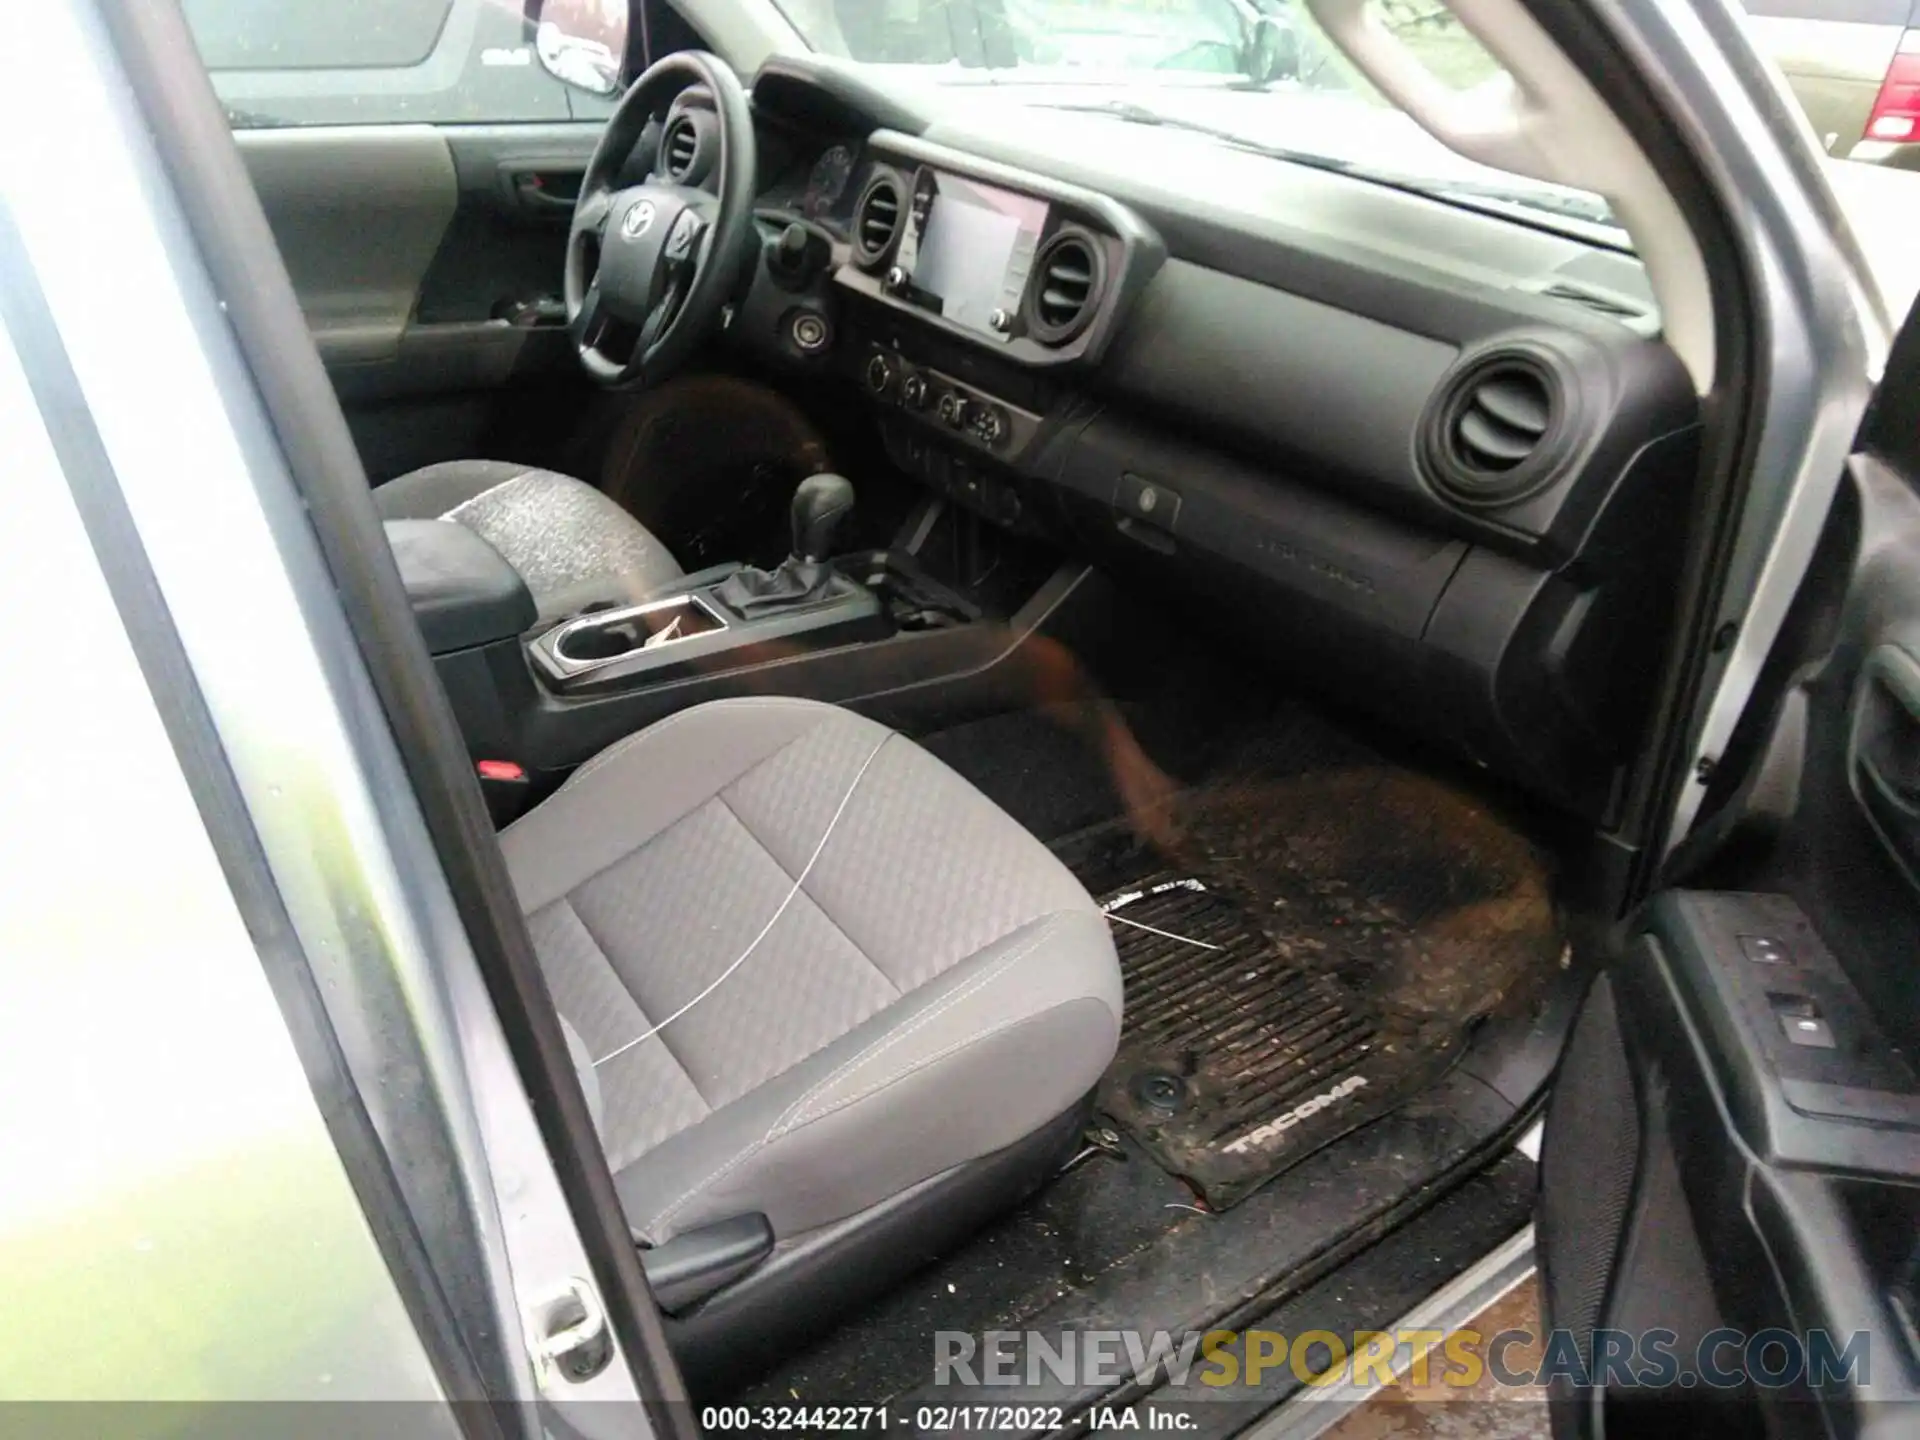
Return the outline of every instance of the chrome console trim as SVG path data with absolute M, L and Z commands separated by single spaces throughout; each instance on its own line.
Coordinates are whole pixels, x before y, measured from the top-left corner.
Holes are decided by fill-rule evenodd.
M 694 634 L 657 639 L 637 649 L 656 650 L 732 627 L 726 616 L 698 592 L 688 592 L 620 609 L 593 613 L 568 621 L 534 640 L 558 672 L 570 677 L 629 660 L 638 650 L 628 650 L 616 655 L 579 659 L 568 656 L 564 649 L 569 638 L 590 630 L 604 628 L 672 608 L 695 607 L 714 622 L 713 630 L 703 630 Z

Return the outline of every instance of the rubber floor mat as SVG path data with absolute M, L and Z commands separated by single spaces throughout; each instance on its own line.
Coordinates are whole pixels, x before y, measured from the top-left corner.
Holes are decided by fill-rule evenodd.
M 1220 1210 L 1349 1131 L 1403 1104 L 1455 1063 L 1475 1022 L 1524 996 L 1526 977 L 1549 974 L 1563 952 L 1542 860 L 1522 836 L 1469 796 L 1414 772 L 1387 764 L 1307 714 L 1293 713 L 1217 780 L 1180 795 L 1150 844 L 1126 821 L 1084 833 L 1055 847 L 1103 903 L 1122 963 L 1126 1010 L 1119 1053 L 1102 1081 L 1098 1105 L 1163 1165 Z

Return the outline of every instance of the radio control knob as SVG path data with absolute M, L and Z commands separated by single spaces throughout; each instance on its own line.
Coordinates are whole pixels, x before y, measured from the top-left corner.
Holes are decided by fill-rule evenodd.
M 1013 318 L 1011 313 L 1003 307 L 996 307 L 989 314 L 988 321 L 989 327 L 994 331 L 1000 333 L 1006 333 L 1011 329 Z
M 923 375 L 916 373 L 908 376 L 902 384 L 902 395 L 907 406 L 915 410 L 925 410 L 931 398 L 930 389 L 927 381 Z
M 902 267 L 896 265 L 888 270 L 884 277 L 883 284 L 887 290 L 895 292 L 904 291 L 908 286 L 910 277 L 907 271 Z
M 870 358 L 865 371 L 866 383 L 870 391 L 876 395 L 884 395 L 891 387 L 894 377 L 894 368 L 884 354 L 875 354 Z

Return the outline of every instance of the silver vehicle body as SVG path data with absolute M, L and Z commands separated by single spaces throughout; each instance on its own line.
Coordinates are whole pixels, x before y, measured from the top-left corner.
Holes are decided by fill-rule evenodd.
M 346 1399 L 407 1401 L 448 1428 L 446 1362 L 421 1339 L 426 1313 L 490 1343 L 468 1355 L 481 1391 L 522 1401 L 530 1434 L 537 1401 L 630 1400 L 638 1392 L 624 1353 L 582 1385 L 556 1376 L 547 1327 L 569 1294 L 596 1310 L 593 1274 L 477 970 L 471 945 L 274 427 L 170 176 L 123 74 L 104 0 L 48 0 L 35 7 L 36 40 L 0 61 L 0 409 L 15 506 L 0 538 L 0 584 L 16 615 L 41 617 L 57 686 L 33 650 L 0 681 L 0 736 L 31 772 L 3 807 L 8 882 L 0 894 L 0 1282 L 8 1292 L 0 1398 Z M 1690 755 L 1707 762 L 1724 747 L 1801 576 L 1888 344 L 1887 321 L 1803 133 L 1775 123 L 1764 68 L 1719 0 L 1592 0 L 1593 14 L 1635 58 L 1724 213 L 1741 217 L 1739 268 L 1757 284 L 1764 342 L 1744 380 L 1766 405 L 1752 420 L 1752 479 L 1712 620 L 1732 636 L 1700 678 Z M 713 40 L 745 71 L 793 36 L 769 5 L 711 3 Z M 375 1196 L 446 1232 L 422 1251 L 436 1276 L 458 1255 L 461 1293 L 422 1302 Z M 432 1213 L 406 1208 L 407 1186 L 366 1172 L 400 1153 L 443 1199 Z M 1671 839 L 1687 831 L 1702 785 L 1661 803 Z M 366 1109 L 357 1126 L 315 1097 L 352 1092 Z M 619 1404 L 596 1422 L 640 1434 L 644 1413 Z M 283 273 L 259 281 L 290 312 Z
M 41 8 L 34 55 L 10 51 L 0 115 L 0 391 L 16 508 L 5 539 L 8 596 L 27 614 L 57 605 L 65 619 L 52 678 L 11 671 L 0 717 L 37 777 L 5 810 L 9 883 L 0 897 L 6 1065 L 0 1263 L 9 1290 L 0 1399 L 408 1401 L 390 1420 L 396 1434 L 456 1429 L 443 1401 L 494 1398 L 534 1434 L 541 1400 L 630 1400 L 634 1385 L 618 1356 L 585 1383 L 559 1379 L 560 1344 L 583 1320 L 610 1347 L 588 1266 L 397 752 L 250 370 L 97 8 L 77 2 Z M 34 117 L 62 113 L 56 137 Z M 621 1406 L 626 1434 L 645 1419 Z

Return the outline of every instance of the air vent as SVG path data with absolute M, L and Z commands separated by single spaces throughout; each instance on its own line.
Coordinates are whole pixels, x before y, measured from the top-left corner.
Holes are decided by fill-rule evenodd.
M 1537 354 L 1505 349 L 1468 362 L 1444 385 L 1423 432 L 1422 448 L 1430 480 L 1444 496 L 1466 507 L 1508 505 L 1533 493 L 1555 476 L 1564 449 L 1563 390 L 1557 370 Z
M 692 175 L 699 157 L 699 132 L 695 121 L 690 116 L 682 115 L 671 123 L 664 137 L 662 149 L 664 169 L 669 178 L 678 183 L 687 182 Z
M 902 218 L 901 191 L 897 178 L 884 172 L 870 182 L 857 204 L 854 219 L 854 238 L 858 262 L 869 267 L 877 266 L 887 258 L 899 233 Z
M 1514 365 L 1487 373 L 1467 391 L 1452 428 L 1456 452 L 1470 468 L 1501 475 L 1518 467 L 1534 453 L 1547 430 L 1550 419 L 1551 395 L 1538 375 L 1528 369 Z
M 1549 298 L 1575 303 L 1595 312 L 1614 318 L 1626 320 L 1644 318 L 1648 311 L 1604 292 L 1564 282 L 1555 282 L 1543 288 L 1540 293 Z
M 1099 250 L 1091 237 L 1076 231 L 1062 231 L 1043 247 L 1035 263 L 1035 279 L 1030 294 L 1030 329 L 1034 338 L 1044 344 L 1057 345 L 1065 343 L 1083 330 L 1095 312 L 1101 279 Z

